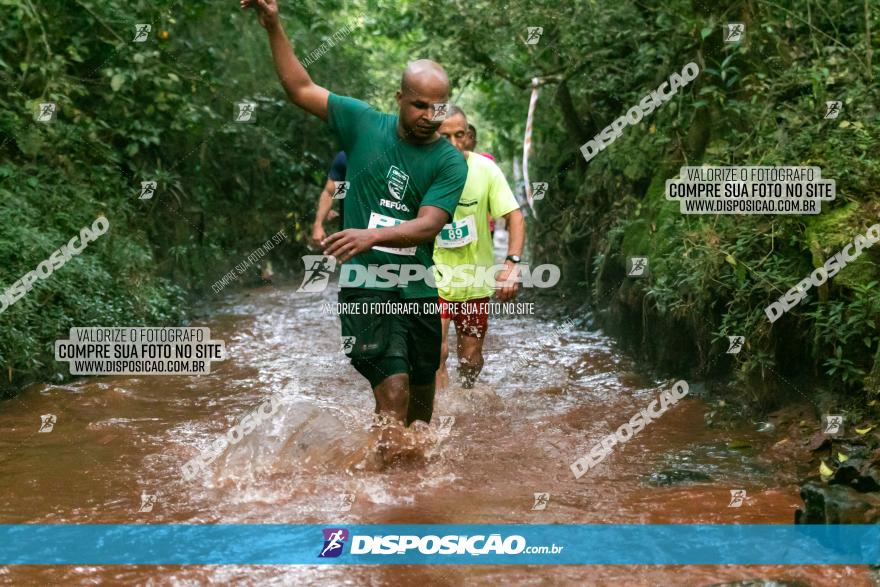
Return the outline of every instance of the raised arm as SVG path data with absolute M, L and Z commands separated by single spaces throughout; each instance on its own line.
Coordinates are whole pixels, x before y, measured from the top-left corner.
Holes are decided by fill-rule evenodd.
M 420 207 L 417 218 L 391 227 L 367 229 L 349 229 L 335 233 L 324 240 L 323 244 L 325 248 L 324 255 L 335 256 L 341 264 L 361 253 L 366 251 L 375 246 L 385 246 L 402 248 L 433 241 L 442 228 L 449 220 L 449 214 L 443 209 L 428 205 Z
M 296 105 L 326 122 L 328 118 L 328 90 L 314 83 L 294 53 L 281 24 L 276 0 L 240 0 L 241 9 L 255 8 L 261 24 L 267 31 L 277 74 L 289 99 Z

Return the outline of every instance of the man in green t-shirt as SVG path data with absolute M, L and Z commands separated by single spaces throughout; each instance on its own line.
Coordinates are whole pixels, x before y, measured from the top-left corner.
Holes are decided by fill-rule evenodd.
M 442 329 L 441 363 L 436 380 L 438 388 L 444 388 L 449 381 L 445 363 L 448 356 L 447 337 L 450 320 L 455 322 L 460 382 L 464 388 L 472 387 L 483 366 L 482 348 L 488 326 L 489 298 L 497 291 L 499 300 L 506 301 L 516 296 L 518 265 L 525 241 L 525 222 L 516 200 L 501 170 L 490 158 L 467 150 L 471 143 L 465 113 L 458 107 L 450 104 L 448 113 L 439 130 L 466 158 L 468 169 L 467 181 L 451 223 L 446 225 L 437 237 L 433 257 L 437 267 L 469 269 L 461 272 L 464 278 L 452 277 L 444 280 L 441 274 L 437 279 L 441 305 Z M 498 271 L 494 284 L 489 280 L 481 279 L 494 264 L 494 247 L 488 216 L 505 219 L 509 234 L 507 255 L 503 270 Z M 467 276 L 472 276 L 473 283 L 467 284 Z
M 241 8 L 255 8 L 268 35 L 276 69 L 289 99 L 304 110 L 327 122 L 347 155 L 347 191 L 344 200 L 344 229 L 323 240 L 324 255 L 335 257 L 341 264 L 339 302 L 357 311 L 340 313 L 344 346 L 356 370 L 368 379 L 374 391 L 377 414 L 409 424 L 416 420 L 430 421 L 433 409 L 435 371 L 439 366 L 441 326 L 435 288 L 423 278 L 412 278 L 418 271 L 429 277 L 434 238 L 453 215 L 467 176 L 467 166 L 461 154 L 437 133 L 448 98 L 450 81 L 442 67 L 429 60 L 412 61 L 405 69 L 397 96 L 399 115 L 381 114 L 362 101 L 337 95 L 314 83 L 294 54 L 281 25 L 276 0 L 241 0 Z M 399 281 L 377 280 L 375 268 L 398 267 Z M 369 278 L 346 288 L 346 276 L 369 274 Z

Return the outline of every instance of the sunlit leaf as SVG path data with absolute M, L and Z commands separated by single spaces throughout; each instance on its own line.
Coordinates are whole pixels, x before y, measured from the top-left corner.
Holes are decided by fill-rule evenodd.
M 122 87 L 125 81 L 125 77 L 121 74 L 116 73 L 111 79 L 110 85 L 112 90 L 116 93 Z

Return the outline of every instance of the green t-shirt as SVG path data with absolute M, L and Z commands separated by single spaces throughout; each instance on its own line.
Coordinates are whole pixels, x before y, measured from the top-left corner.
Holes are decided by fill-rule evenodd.
M 381 113 L 359 100 L 330 93 L 328 103 L 329 125 L 348 157 L 346 181 L 350 182 L 344 200 L 344 228 L 370 228 L 388 226 L 415 219 L 421 206 L 429 205 L 444 209 L 451 218 L 459 201 L 468 173 L 468 167 L 461 153 L 446 140 L 442 138 L 428 145 L 412 145 L 397 137 L 398 116 Z M 432 266 L 433 242 L 402 248 L 375 247 L 349 260 L 346 264 L 369 265 L 400 264 L 422 264 L 426 269 Z M 404 288 L 385 287 L 400 290 L 402 298 L 437 297 L 437 291 L 423 280 L 411 281 Z M 371 289 L 384 289 L 366 284 Z
M 452 223 L 446 225 L 435 240 L 434 263 L 454 267 L 466 264 L 487 267 L 494 265 L 494 248 L 487 213 L 497 219 L 520 208 L 500 168 L 490 159 L 472 152 L 467 159 L 468 171 L 467 180 Z M 441 282 L 439 293 L 445 300 L 458 302 L 491 296 L 495 292 L 492 287 L 479 282 L 469 286 L 456 286 L 454 280 L 445 285 Z

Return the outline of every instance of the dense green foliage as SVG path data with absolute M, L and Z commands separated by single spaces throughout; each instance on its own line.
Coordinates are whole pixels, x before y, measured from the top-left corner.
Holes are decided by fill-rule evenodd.
M 445 65 L 455 85 L 453 96 L 480 129 L 480 148 L 494 152 L 508 172 L 521 150 L 531 79 L 542 82 L 534 128 L 530 179 L 551 184 L 529 227 L 530 256 L 562 265 L 565 289 L 576 301 L 601 311 L 602 322 L 636 350 L 669 370 L 721 375 L 734 368 L 741 384 L 768 405 L 782 391 L 802 393 L 815 380 L 860 402 L 880 390 L 880 272 L 876 247 L 771 326 L 762 309 L 880 217 L 880 178 L 878 61 L 872 53 L 880 29 L 878 0 L 669 2 L 573 0 L 565 3 L 378 1 L 288 3 L 280 1 L 286 29 L 301 57 L 362 14 L 362 24 L 308 68 L 317 83 L 393 111 L 396 80 L 407 59 L 430 56 Z M 182 291 L 210 297 L 210 285 L 258 244 L 285 226 L 291 239 L 272 259 L 295 268 L 334 145 L 323 124 L 285 103 L 262 31 L 251 14 L 239 15 L 236 4 L 76 0 L 72 3 L 0 0 L 5 16 L 0 42 L 0 141 L 0 257 L 5 288 L 102 212 L 112 221 L 111 233 L 0 316 L 0 362 L 7 385 L 52 372 L 51 342 L 71 325 L 169 323 L 183 318 Z M 837 182 L 837 202 L 826 202 L 820 216 L 684 216 L 663 197 L 663 184 L 685 164 L 816 165 Z M 587 164 L 578 148 L 690 60 L 703 69 L 696 80 Z M 633 254 L 650 257 L 651 278 L 625 280 L 625 259 Z M 259 103 L 257 124 L 233 123 L 233 103 L 245 98 Z M 33 124 L 33 105 L 46 99 L 59 102 L 59 119 L 51 124 Z M 747 24 L 745 41 L 724 44 L 721 25 L 732 20 Z M 725 356 L 726 335 L 746 335 L 745 353 Z M 140 180 L 160 180 L 154 200 L 137 201 Z M 837 120 L 823 120 L 825 100 L 843 100 L 843 112 Z M 131 43 L 136 23 L 152 23 L 153 33 L 147 43 Z M 526 26 L 544 27 L 539 43 L 526 45 Z
M 878 65 L 871 48 L 877 46 L 879 4 L 876 0 L 815 2 L 805 0 L 707 3 L 675 0 L 655 6 L 641 2 L 575 2 L 537 8 L 531 3 L 500 8 L 489 2 L 470 2 L 427 21 L 438 36 L 445 31 L 457 36 L 448 46 L 463 75 L 476 75 L 480 111 L 496 125 L 505 156 L 519 149 L 530 79 L 537 76 L 544 84 L 536 118 L 532 179 L 551 182 L 551 194 L 537 205 L 540 221 L 532 223 L 530 233 L 534 254 L 543 259 L 562 259 L 569 287 L 590 294 L 582 300 L 603 311 L 601 322 L 619 334 L 631 347 L 673 373 L 723 374 L 735 368 L 743 388 L 767 406 L 819 383 L 838 392 L 868 390 L 851 396 L 860 405 L 880 392 L 880 251 L 875 246 L 771 327 L 763 309 L 880 218 L 880 177 Z M 837 201 L 825 203 L 820 216 L 685 216 L 664 197 L 665 180 L 677 176 L 680 165 L 816 165 L 837 182 Z M 690 60 L 703 69 L 698 79 L 586 164 L 577 149 Z M 628 256 L 649 256 L 652 277 L 642 280 L 625 279 L 625 263 Z M 722 24 L 733 21 L 746 23 L 746 39 L 737 43 L 723 43 Z M 726 355 L 728 335 L 745 335 L 747 350 L 732 358 Z M 843 112 L 837 120 L 824 120 L 825 100 L 842 100 Z M 545 27 L 538 45 L 524 45 L 525 26 Z
M 302 251 L 307 226 L 334 147 L 322 124 L 287 104 L 271 64 L 263 32 L 251 15 L 241 15 L 236 4 L 208 7 L 207 3 L 92 1 L 32 3 L 28 1 L 2 0 L 3 27 L 0 39 L 0 197 L 0 287 L 6 289 L 103 213 L 111 223 L 109 232 L 0 315 L 0 388 L 9 389 L 64 369 L 52 360 L 53 341 L 65 335 L 70 326 L 175 324 L 187 315 L 186 290 L 196 299 L 214 296 L 209 286 L 282 227 L 290 237 L 286 250 Z M 334 78 L 337 91 L 356 94 L 366 85 L 361 51 L 341 45 L 311 66 L 317 76 Z M 291 27 L 300 45 L 313 48 L 348 22 L 326 5 Z M 234 123 L 234 103 L 244 100 L 257 102 L 257 124 Z M 38 102 L 57 102 L 57 120 L 48 124 L 33 121 Z M 138 200 L 142 180 L 159 181 L 154 199 Z M 146 42 L 132 43 L 138 23 L 151 23 L 152 31 Z M 271 254 L 276 266 L 287 261 L 280 247 Z

